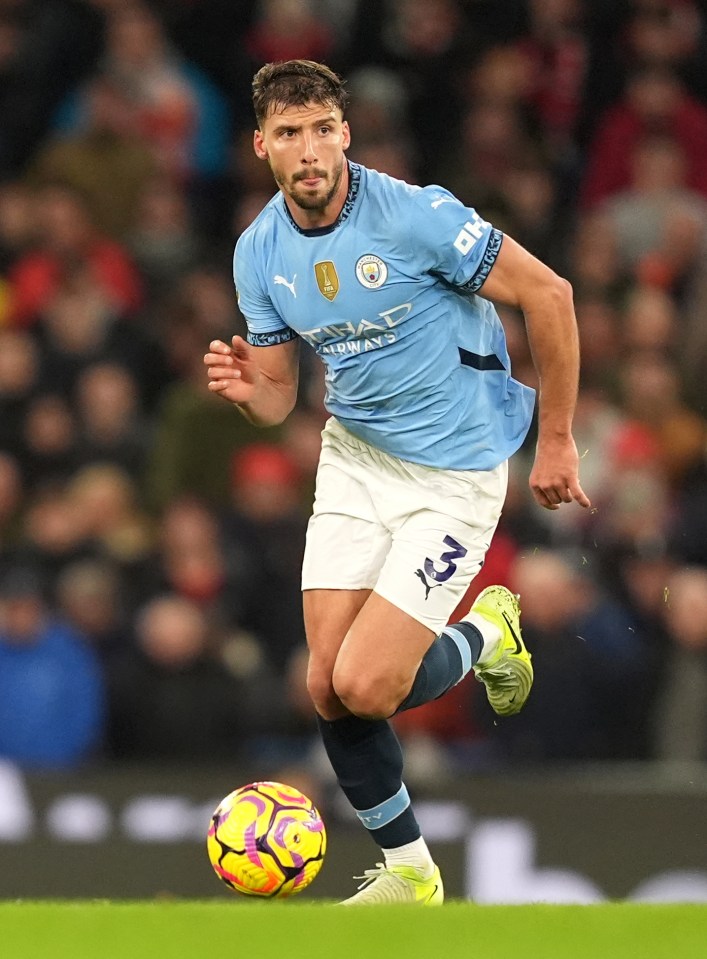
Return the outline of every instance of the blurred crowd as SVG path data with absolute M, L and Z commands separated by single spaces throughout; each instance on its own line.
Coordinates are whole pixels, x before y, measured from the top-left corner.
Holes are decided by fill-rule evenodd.
M 352 159 L 416 184 L 441 183 L 573 282 L 584 361 L 575 427 L 584 487 L 594 507 L 545 513 L 533 505 L 527 486 L 534 436 L 513 460 L 507 506 L 474 593 L 493 581 L 504 582 L 522 595 L 524 631 L 536 666 L 536 687 L 522 715 L 496 723 L 479 685 L 469 680 L 438 701 L 395 720 L 420 779 L 468 769 L 593 760 L 706 760 L 707 743 L 707 4 L 698 0 L 383 0 L 374 6 L 357 0 L 0 0 L 0 754 L 29 769 L 75 769 L 84 763 L 257 760 L 262 772 L 315 761 L 315 727 L 303 684 L 306 664 L 298 578 L 324 413 L 322 371 L 305 348 L 299 406 L 283 426 L 259 432 L 207 389 L 202 359 L 210 339 L 245 332 L 230 277 L 233 242 L 274 193 L 271 173 L 253 154 L 249 79 L 262 62 L 299 57 L 323 60 L 349 78 Z M 520 314 L 502 310 L 516 378 L 537 384 Z

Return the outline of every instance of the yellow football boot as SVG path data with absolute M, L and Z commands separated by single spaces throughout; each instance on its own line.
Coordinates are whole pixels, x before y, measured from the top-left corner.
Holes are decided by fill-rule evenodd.
M 413 867 L 400 865 L 388 867 L 379 862 L 374 869 L 365 870 L 364 876 L 354 877 L 364 880 L 356 894 L 340 903 L 340 905 L 373 905 L 382 904 L 441 905 L 445 899 L 439 867 L 435 867 L 431 878 L 424 879 L 419 871 Z
M 528 698 L 533 682 L 533 671 L 530 654 L 523 643 L 520 624 L 520 605 L 517 596 L 504 586 L 492 585 L 481 592 L 470 609 L 501 630 L 501 639 L 496 650 L 488 661 L 474 666 L 475 677 L 485 685 L 489 703 L 498 715 L 509 716 L 518 713 Z

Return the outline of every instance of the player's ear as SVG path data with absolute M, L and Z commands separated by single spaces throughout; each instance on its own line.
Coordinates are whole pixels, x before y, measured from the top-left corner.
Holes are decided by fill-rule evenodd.
M 351 140 L 351 137 L 349 125 L 347 121 L 343 121 L 342 126 L 342 141 L 343 151 L 349 148 Z
M 268 157 L 268 153 L 265 146 L 263 134 L 260 129 L 256 129 L 254 133 L 253 145 L 255 154 L 259 159 L 266 160 Z

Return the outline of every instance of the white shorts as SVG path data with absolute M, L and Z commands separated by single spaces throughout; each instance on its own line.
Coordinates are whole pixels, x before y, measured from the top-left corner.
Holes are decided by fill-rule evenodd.
M 491 471 L 440 470 L 404 461 L 385 453 L 355 437 L 332 417 L 324 428 L 313 513 L 308 526 L 302 576 L 302 589 L 372 589 L 437 634 L 445 625 L 481 567 L 499 519 L 507 488 L 508 469 L 507 460 Z

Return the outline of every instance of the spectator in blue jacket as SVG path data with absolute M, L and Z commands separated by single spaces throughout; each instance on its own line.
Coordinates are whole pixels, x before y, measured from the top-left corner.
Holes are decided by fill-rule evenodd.
M 15 568 L 0 579 L 0 756 L 28 769 L 70 769 L 92 756 L 102 740 L 104 719 L 104 682 L 97 655 L 80 634 L 57 617 L 43 598 L 41 583 L 33 571 Z

